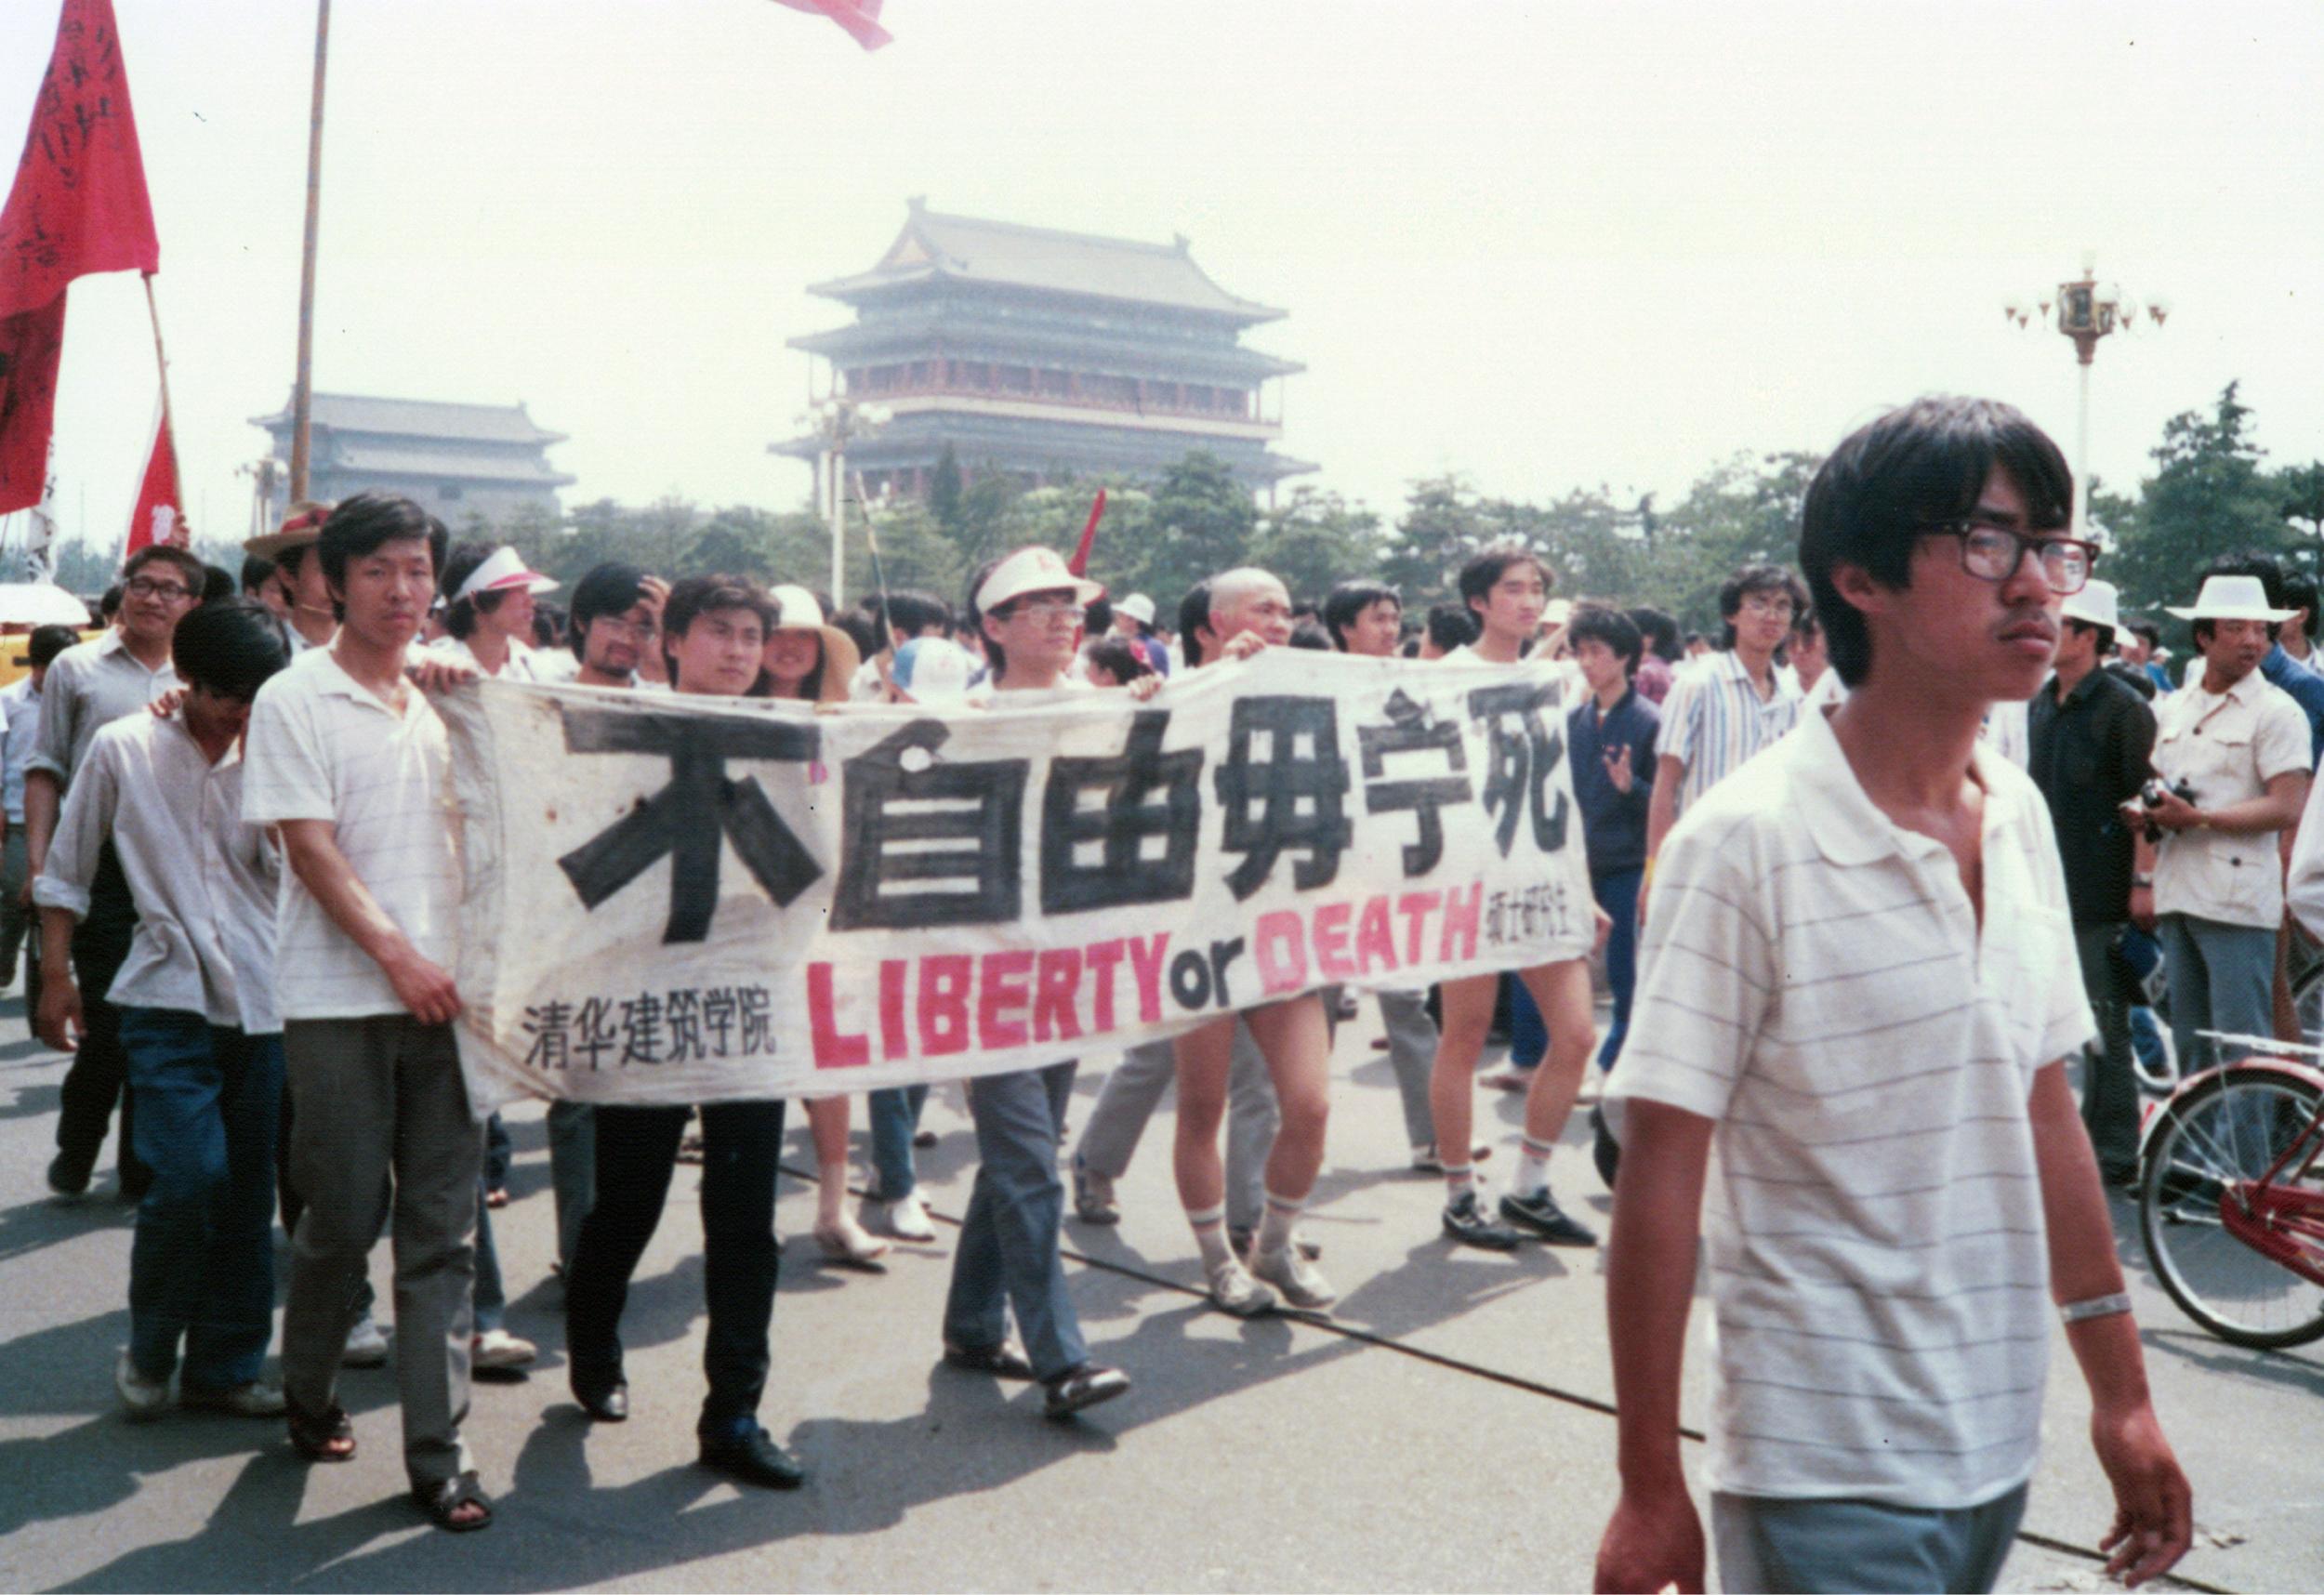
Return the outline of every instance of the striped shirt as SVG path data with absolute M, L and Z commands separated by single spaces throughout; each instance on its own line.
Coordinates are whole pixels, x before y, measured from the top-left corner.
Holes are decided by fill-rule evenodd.
M 1713 1489 L 1775 1497 L 1858 1496 L 1930 1509 L 1981 1505 L 2025 1481 L 2035 1462 L 2051 1318 L 2043 1209 L 2027 1103 L 2035 1074 L 2092 1035 L 2053 833 L 2041 798 L 2027 775 L 1981 745 L 1973 768 L 1984 790 L 1982 929 L 1947 847 L 1893 824 L 1862 791 L 1827 719 L 1819 716 L 1701 802 L 1669 835 L 1657 863 L 1629 1037 L 1607 1087 L 1609 1099 L 1660 1101 L 1715 1121 L 1704 1227 L 1717 1341 L 1707 1478 Z
M 309 652 L 264 684 L 255 700 L 247 733 L 243 813 L 253 825 L 304 819 L 333 822 L 337 844 L 374 898 L 424 957 L 448 970 L 454 968 L 461 883 L 454 835 L 457 824 L 447 780 L 448 740 L 442 723 L 416 688 L 407 688 L 402 714 L 346 674 L 329 649 Z M 284 869 L 278 912 L 277 967 L 281 1015 L 285 1021 L 391 1015 L 406 1011 L 382 969 L 331 919 L 293 869 Z
M 1679 758 L 1684 768 L 1676 811 L 1683 814 L 1716 784 L 1790 730 L 1798 721 L 1802 699 L 1794 676 L 1773 669 L 1774 692 L 1763 702 L 1743 662 L 1732 652 L 1714 652 L 1677 673 L 1661 710 L 1662 727 L 1658 756 Z

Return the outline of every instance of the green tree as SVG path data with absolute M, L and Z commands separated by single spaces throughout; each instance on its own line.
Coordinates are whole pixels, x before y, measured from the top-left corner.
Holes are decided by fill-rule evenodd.
M 1217 456 L 1200 450 L 1189 454 L 1170 468 L 1154 492 L 1135 570 L 1135 585 L 1167 610 L 1197 582 L 1214 573 L 1250 562 L 1259 515 L 1251 495 Z
M 1339 580 L 1377 574 L 1382 545 L 1380 518 L 1368 508 L 1349 506 L 1339 494 L 1301 485 L 1285 505 L 1262 517 L 1248 561 L 1279 575 L 1294 597 L 1319 600 Z
M 1382 579 L 1402 593 L 1406 609 L 1417 612 L 1452 598 L 1459 568 L 1469 557 L 1488 544 L 1522 535 L 1523 507 L 1482 499 L 1466 478 L 1451 473 L 1413 482 L 1406 507 L 1385 546 L 1378 567 Z
M 957 543 L 964 528 L 965 481 L 954 444 L 946 442 L 931 478 L 928 508 L 939 527 Z
M 2158 471 L 2143 482 L 2138 508 L 2105 573 L 2120 587 L 2126 608 L 2190 601 L 2203 568 L 2217 554 L 2243 550 L 2284 552 L 2292 543 L 2278 486 L 2262 469 L 2263 452 L 2249 437 L 2250 410 L 2238 400 L 2238 383 L 2229 383 L 2209 414 L 2186 411 L 2166 421 L 2162 441 L 2151 453 Z
M 1721 630 L 1717 600 L 1720 587 L 1735 570 L 1756 562 L 1795 566 L 1800 516 L 1807 487 L 1821 461 L 1816 455 L 1789 452 L 1757 455 L 1743 452 L 1717 465 L 1695 482 L 1679 505 L 1657 513 L 1652 559 L 1639 562 L 1630 604 L 1648 603 L 1674 614 L 1682 626 L 1716 638 Z
M 2324 460 L 2285 468 L 2277 478 L 2280 517 L 2300 534 L 2302 560 L 2312 570 L 2324 563 Z

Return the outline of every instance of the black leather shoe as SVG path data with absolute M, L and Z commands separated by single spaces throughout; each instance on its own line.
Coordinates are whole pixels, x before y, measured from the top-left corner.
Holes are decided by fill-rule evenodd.
M 1087 1408 L 1126 1393 L 1131 1386 L 1129 1378 L 1119 1370 L 1092 1364 L 1086 1364 L 1049 1382 L 1045 1388 L 1044 1417 L 1061 1420 Z
M 798 1489 L 808 1476 L 802 1464 L 772 1440 L 766 1430 L 755 1425 L 746 1431 L 724 1436 L 701 1436 L 699 1458 L 702 1464 L 744 1483 L 779 1490 Z
M 986 1347 L 961 1346 L 947 1342 L 943 1350 L 943 1361 L 949 1366 L 966 1371 L 988 1374 L 1004 1379 L 1031 1380 L 1035 1376 L 1035 1369 L 1022 1350 L 1012 1341 L 1005 1340 L 997 1345 Z
M 595 1385 L 575 1380 L 571 1388 L 574 1397 L 584 1412 L 593 1421 L 614 1423 L 626 1421 L 629 1414 L 627 1381 L 615 1380 L 609 1384 Z

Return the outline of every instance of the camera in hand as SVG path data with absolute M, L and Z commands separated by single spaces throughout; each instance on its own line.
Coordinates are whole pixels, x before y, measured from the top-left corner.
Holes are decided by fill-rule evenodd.
M 2159 808 L 2166 795 L 2173 796 L 2192 807 L 2196 804 L 2196 792 L 2189 783 L 2183 778 L 2166 785 L 2161 777 L 2151 777 L 2141 789 L 2141 801 L 2149 811 Z M 2145 827 L 2145 837 L 2149 844 L 2159 843 L 2164 832 L 2150 821 Z

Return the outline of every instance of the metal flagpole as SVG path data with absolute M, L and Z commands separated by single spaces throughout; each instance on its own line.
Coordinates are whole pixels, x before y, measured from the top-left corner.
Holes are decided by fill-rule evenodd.
M 311 348 L 319 215 L 320 167 L 322 155 L 326 52 L 330 0 L 319 0 L 310 117 L 310 144 L 293 414 L 293 439 L 287 501 L 295 502 L 308 497 L 311 398 Z

